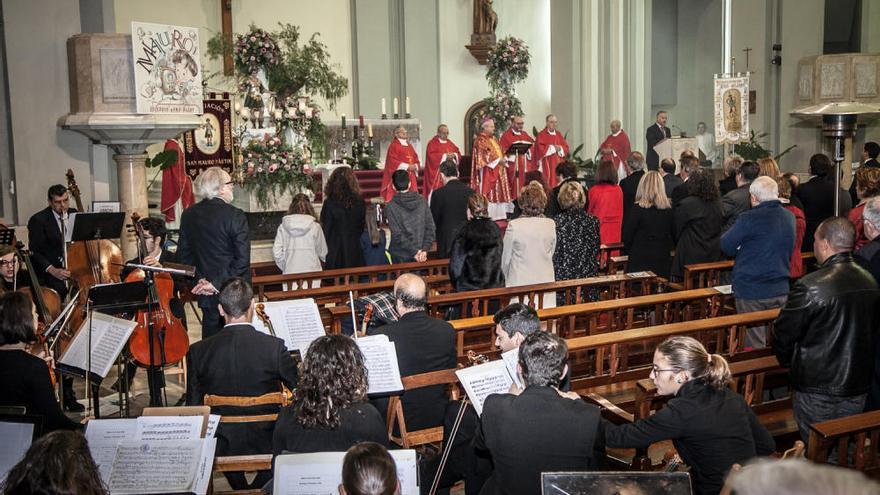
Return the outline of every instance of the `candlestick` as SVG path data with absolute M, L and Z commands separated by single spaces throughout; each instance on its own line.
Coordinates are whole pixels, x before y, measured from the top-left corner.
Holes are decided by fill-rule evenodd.
M 359 115 L 359 125 L 362 129 L 364 126 L 364 117 L 363 115 Z
M 393 100 L 393 114 L 398 115 L 399 113 L 399 102 L 397 97 L 394 97 Z
M 341 127 L 344 129 L 346 126 L 346 121 L 345 114 L 342 114 L 341 117 Z
M 383 98 L 381 100 L 381 113 L 382 115 L 386 115 L 387 114 L 386 109 L 386 100 L 387 99 Z
M 370 123 L 367 125 L 368 135 L 371 139 L 373 136 L 373 131 L 372 124 Z
M 405 112 L 408 116 L 410 114 L 411 110 L 410 97 L 407 96 L 405 99 Z

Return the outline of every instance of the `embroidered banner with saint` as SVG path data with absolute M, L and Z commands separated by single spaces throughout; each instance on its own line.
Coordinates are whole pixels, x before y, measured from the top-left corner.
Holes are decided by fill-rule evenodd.
M 749 123 L 748 119 L 749 97 L 749 76 L 739 77 L 715 78 L 714 83 L 714 96 L 715 138 L 717 144 L 727 143 L 733 144 L 749 140 Z
M 203 113 L 200 117 L 200 124 L 196 129 L 188 131 L 183 135 L 185 159 L 187 174 L 194 179 L 202 170 L 214 166 L 221 167 L 232 175 L 233 167 L 233 155 L 231 117 L 231 102 L 228 98 L 215 98 L 211 94 L 212 98 L 203 100 Z

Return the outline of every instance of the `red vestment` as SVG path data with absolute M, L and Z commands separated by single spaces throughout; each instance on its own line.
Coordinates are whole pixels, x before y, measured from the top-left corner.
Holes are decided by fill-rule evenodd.
M 627 135 L 623 130 L 620 130 L 616 136 L 611 134 L 603 142 L 599 147 L 603 158 L 611 161 L 618 172 L 622 166 L 625 172 L 624 177 L 629 175 L 631 171 L 626 161 L 631 152 L 631 145 Z
M 493 135 L 487 135 L 481 132 L 475 140 L 472 155 L 471 188 L 486 195 L 490 203 L 506 203 L 511 202 L 510 185 L 508 181 L 507 168 L 500 145 Z
M 444 154 L 446 159 L 453 159 L 456 163 L 460 162 L 461 153 L 459 148 L 450 140 L 443 141 L 437 135 L 429 141 L 426 150 L 426 160 L 424 172 L 424 189 L 423 193 L 426 198 L 429 196 L 430 192 L 442 186 L 442 182 L 440 178 L 439 167 L 444 160 Z
M 184 154 L 177 141 L 170 139 L 165 142 L 164 150 L 172 150 L 176 151 L 178 155 L 178 159 L 175 164 L 165 169 L 163 173 L 160 210 L 163 214 L 166 222 L 170 222 L 174 221 L 176 217 L 175 210 L 175 205 L 179 198 L 181 201 L 181 210 L 185 209 L 194 203 L 195 199 L 192 188 L 192 181 L 186 172 Z
M 623 196 L 620 186 L 604 183 L 600 183 L 591 187 L 588 191 L 588 202 L 587 213 L 598 218 L 600 223 L 600 243 L 606 245 L 621 242 L 621 237 L 623 210 Z
M 381 188 L 381 196 L 387 204 L 396 193 L 391 178 L 393 173 L 399 169 L 406 169 L 410 164 L 421 165 L 417 153 L 410 143 L 402 144 L 398 138 L 394 138 L 388 148 L 386 156 Z M 410 182 L 410 190 L 418 191 L 418 173 L 414 170 L 409 170 Z
M 534 169 L 535 165 L 532 160 L 531 147 L 527 153 L 518 155 L 512 154 L 506 156 L 508 172 L 508 180 L 511 185 L 511 196 L 514 198 L 518 197 L 518 193 L 525 184 L 525 173 Z M 534 144 L 534 141 L 528 133 L 523 131 L 518 133 L 509 127 L 502 135 L 500 141 L 502 152 L 507 152 L 511 145 L 516 142 L 527 141 Z
M 543 176 L 548 187 L 552 188 L 557 185 L 556 172 L 556 165 L 562 161 L 564 156 L 569 152 L 569 145 L 565 140 L 561 132 L 557 131 L 551 134 L 546 128 L 538 134 L 535 145 L 533 149 L 533 158 L 537 169 L 541 170 Z

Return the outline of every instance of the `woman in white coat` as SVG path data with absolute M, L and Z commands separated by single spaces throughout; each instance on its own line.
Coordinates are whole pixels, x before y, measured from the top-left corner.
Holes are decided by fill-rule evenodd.
M 309 198 L 301 193 L 294 196 L 288 209 L 288 214 L 284 216 L 278 228 L 273 246 L 273 254 L 276 264 L 284 274 L 302 273 L 322 270 L 321 262 L 325 260 L 327 253 L 327 246 L 321 226 L 318 221 Z M 320 287 L 320 280 L 314 280 L 310 286 L 314 287 Z
M 544 217 L 543 213 L 548 199 L 543 188 L 537 181 L 524 186 L 518 200 L 523 213 L 520 217 L 510 221 L 503 238 L 502 270 L 505 276 L 506 286 L 510 287 L 551 282 L 555 281 L 553 260 L 556 244 L 556 230 L 554 220 Z M 555 307 L 555 292 L 545 293 L 544 302 L 540 307 Z

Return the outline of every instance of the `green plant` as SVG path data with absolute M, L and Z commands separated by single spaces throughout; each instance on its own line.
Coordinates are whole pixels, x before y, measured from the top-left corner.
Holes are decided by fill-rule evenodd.
M 584 158 L 580 156 L 584 146 L 584 144 L 580 144 L 564 156 L 564 159 L 574 164 L 577 168 L 580 176 L 581 173 L 587 177 L 591 177 L 595 175 L 596 165 L 592 158 Z
M 778 154 L 774 155 L 771 150 L 765 148 L 760 140 L 766 137 L 768 134 L 767 132 L 757 133 L 753 130 L 750 130 L 750 138 L 747 142 L 734 145 L 734 153 L 738 155 L 747 161 L 756 161 L 763 158 L 771 157 L 778 162 L 780 158 L 792 150 L 798 146 L 794 145 L 787 148 Z

